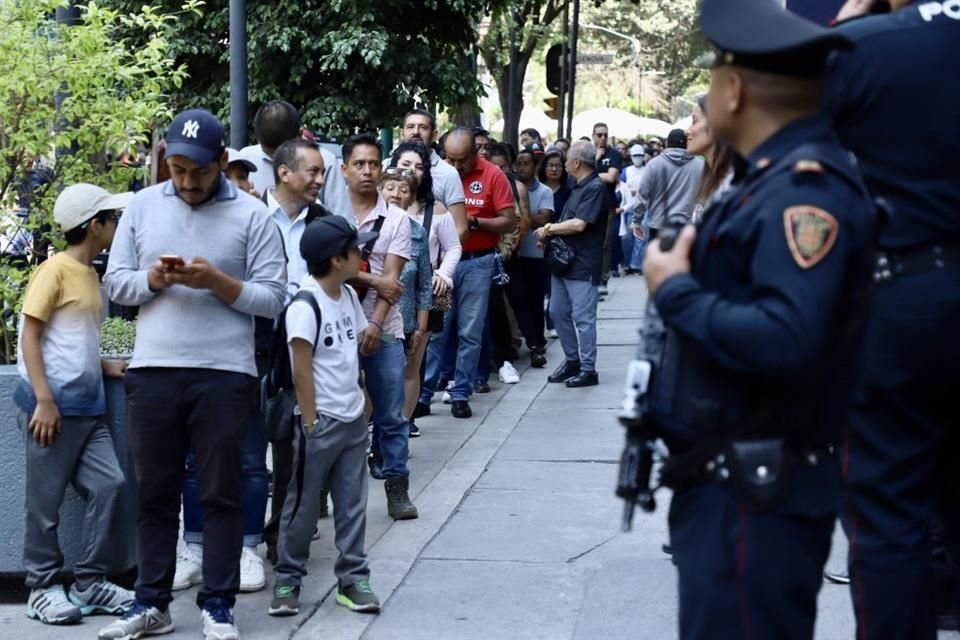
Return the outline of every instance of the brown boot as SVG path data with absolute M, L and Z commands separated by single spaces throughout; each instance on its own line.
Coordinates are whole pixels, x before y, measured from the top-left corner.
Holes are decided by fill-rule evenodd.
M 408 494 L 409 484 L 409 478 L 396 476 L 386 478 L 385 485 L 385 491 L 387 499 L 388 513 L 392 519 L 397 520 L 415 519 L 419 517 L 417 509 L 411 501 Z

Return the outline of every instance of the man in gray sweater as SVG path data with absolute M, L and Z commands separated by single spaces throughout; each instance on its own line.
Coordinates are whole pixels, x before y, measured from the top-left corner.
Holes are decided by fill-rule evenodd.
M 100 639 L 135 637 L 167 632 L 174 627 L 168 610 L 175 567 L 181 491 L 187 448 L 195 455 L 204 524 L 203 587 L 196 599 L 202 610 L 203 636 L 208 640 L 235 640 L 239 635 L 231 614 L 239 584 L 239 569 L 244 525 L 240 471 L 245 429 L 257 398 L 256 369 L 254 359 L 254 316 L 275 317 L 282 309 L 285 298 L 286 270 L 282 240 L 261 201 L 237 190 L 221 172 L 227 165 L 222 124 L 206 110 L 188 110 L 175 118 L 167 134 L 167 160 L 172 180 L 138 192 L 129 205 L 117 229 L 104 282 L 109 298 L 120 304 L 140 307 L 135 348 L 126 379 L 130 450 L 137 480 L 139 507 L 137 526 L 138 573 L 135 604 L 121 619 L 101 630 Z
M 648 163 L 644 172 L 637 195 L 638 203 L 634 211 L 634 224 L 638 233 L 642 233 L 642 222 L 645 211 L 651 239 L 655 238 L 661 228 L 670 224 L 684 224 L 691 221 L 693 202 L 703 170 L 703 160 L 690 154 L 686 150 L 687 141 L 685 132 L 680 129 L 674 129 L 668 134 L 666 150 Z

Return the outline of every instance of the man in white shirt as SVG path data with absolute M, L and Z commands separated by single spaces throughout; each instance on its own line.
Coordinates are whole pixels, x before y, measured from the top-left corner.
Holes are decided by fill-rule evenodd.
M 453 218 L 461 243 L 465 240 L 468 233 L 465 198 L 461 179 L 455 168 L 443 161 L 433 148 L 438 133 L 434 116 L 428 111 L 421 109 L 413 109 L 405 115 L 401 131 L 402 141 L 420 140 L 431 152 L 431 173 L 435 198 L 445 206 Z

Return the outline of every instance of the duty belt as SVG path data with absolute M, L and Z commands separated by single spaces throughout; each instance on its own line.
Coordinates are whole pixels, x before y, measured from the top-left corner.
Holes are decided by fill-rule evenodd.
M 796 466 L 817 467 L 825 459 L 835 454 L 834 444 L 800 447 L 783 444 L 781 456 L 773 460 L 760 453 L 766 443 L 773 443 L 777 440 L 746 441 L 731 441 L 698 448 L 677 456 L 672 456 L 665 461 L 660 474 L 660 484 L 675 490 L 687 488 L 708 482 L 726 483 L 738 475 L 743 479 L 762 484 L 768 480 L 773 481 L 775 476 L 779 476 L 783 466 Z
M 960 267 L 960 245 L 935 244 L 923 246 L 903 251 L 880 250 L 877 255 L 874 276 L 874 281 L 878 283 L 914 274 L 943 269 Z

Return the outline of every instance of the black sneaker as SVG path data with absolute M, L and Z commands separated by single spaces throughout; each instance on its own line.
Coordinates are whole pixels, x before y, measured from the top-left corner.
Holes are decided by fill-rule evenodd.
M 370 473 L 371 476 L 375 479 L 380 480 L 384 479 L 382 471 L 382 466 L 383 462 L 381 457 L 372 454 L 368 454 L 367 461 Z
M 338 587 L 338 591 L 336 599 L 337 604 L 356 612 L 373 613 L 378 613 L 380 610 L 380 602 L 370 587 L 368 580 L 362 579 L 354 584 L 344 587 Z
M 531 351 L 530 357 L 531 363 L 531 367 L 536 368 L 543 368 L 547 363 L 547 359 L 544 351 L 542 348 L 538 348 Z
M 474 392 L 480 394 L 490 393 L 491 389 L 487 381 L 483 380 L 479 380 L 474 383 Z
M 470 418 L 472 415 L 472 411 L 469 404 L 466 400 L 456 400 L 452 402 L 451 414 L 456 418 Z
M 582 371 L 576 375 L 566 380 L 565 386 L 569 388 L 578 388 L 599 385 L 598 373 L 594 371 Z
M 418 401 L 413 412 L 412 417 L 414 419 L 430 415 L 431 413 L 431 408 L 429 404 L 425 404 Z
M 416 424 L 412 418 L 409 422 L 409 437 L 412 438 L 421 437 L 421 432 L 419 428 Z
M 272 616 L 291 616 L 299 614 L 299 602 L 300 586 L 277 585 L 274 589 L 274 595 L 268 609 L 268 614 Z
M 548 378 L 548 382 L 553 383 L 557 383 L 564 382 L 580 373 L 580 361 L 565 361 L 562 365 L 555 370 Z

